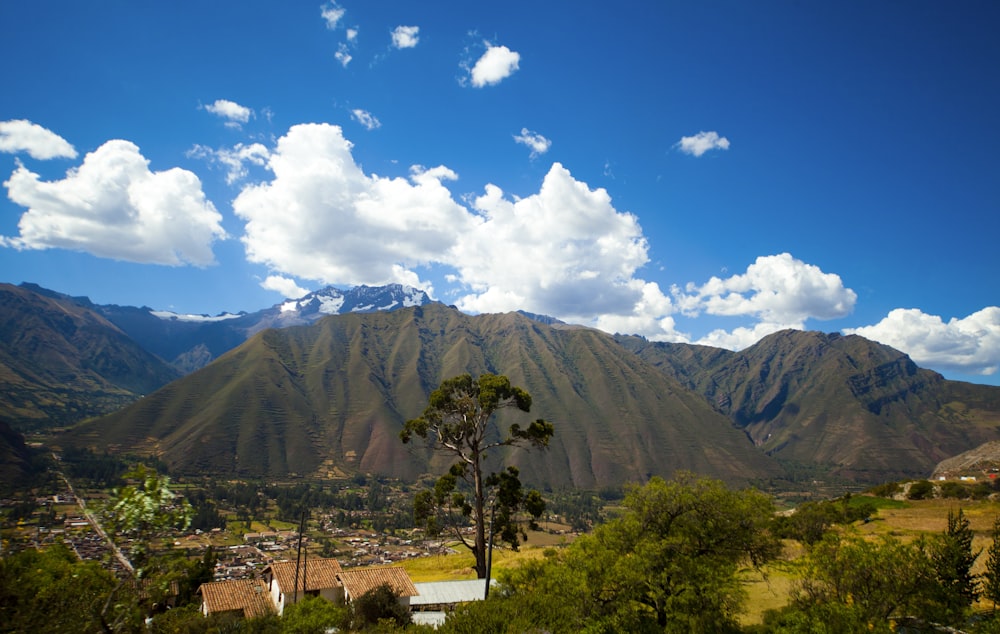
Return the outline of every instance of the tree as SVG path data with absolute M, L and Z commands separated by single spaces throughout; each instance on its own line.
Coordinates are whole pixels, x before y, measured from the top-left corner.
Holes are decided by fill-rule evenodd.
M 745 595 L 739 572 L 745 566 L 759 567 L 777 555 L 781 545 L 770 529 L 774 510 L 771 498 L 755 490 L 732 491 L 719 481 L 682 474 L 670 482 L 655 477 L 643 487 L 633 489 L 624 500 L 624 514 L 576 540 L 556 555 L 525 563 L 508 572 L 498 594 L 501 600 L 515 603 L 506 607 L 508 614 L 550 631 L 637 632 L 728 632 L 740 629 L 736 618 Z
M 812 614 L 836 613 L 851 616 L 873 627 L 883 625 L 890 617 L 906 614 L 922 602 L 933 573 L 922 542 L 908 544 L 888 535 L 876 540 L 870 540 L 857 536 L 829 533 L 813 546 L 804 561 L 801 576 L 803 580 L 794 601 L 794 610 Z M 848 606 L 850 610 L 843 610 L 832 604 Z
M 972 573 L 972 568 L 981 551 L 973 551 L 972 545 L 974 534 L 963 512 L 960 508 L 957 514 L 949 510 L 946 530 L 931 543 L 929 554 L 937 582 L 933 599 L 936 609 L 931 610 L 931 617 L 951 625 L 963 622 L 979 593 L 979 585 L 978 576 Z
M 1000 516 L 994 518 L 992 533 L 992 541 L 987 552 L 988 557 L 984 574 L 983 593 L 984 598 L 990 600 L 993 604 L 995 613 L 997 604 L 1000 603 Z
M 501 447 L 522 446 L 545 448 L 554 432 L 553 425 L 539 418 L 523 429 L 518 423 L 511 424 L 505 436 L 498 433 L 492 417 L 500 410 L 512 408 L 529 413 L 532 399 L 526 391 L 511 384 L 505 375 L 483 374 L 477 379 L 465 374 L 444 381 L 429 397 L 429 403 L 421 417 L 407 421 L 400 435 L 402 442 L 407 443 L 415 436 L 425 439 L 433 449 L 451 454 L 457 459 L 448 472 L 439 478 L 433 490 L 419 493 L 414 506 L 416 520 L 432 529 L 441 528 L 442 523 L 453 527 L 455 536 L 474 553 L 477 576 L 484 579 L 487 574 L 487 524 L 494 513 L 501 538 L 517 548 L 517 533 L 513 516 L 521 509 L 525 509 L 536 519 L 545 508 L 538 492 L 523 492 L 516 468 L 510 467 L 498 473 L 484 474 L 484 463 L 490 450 Z M 473 523 L 474 536 L 471 544 L 461 532 L 459 522 L 462 518 Z M 460 479 L 471 487 L 471 499 L 457 489 Z
M 388 621 L 399 627 L 407 626 L 411 621 L 411 615 L 408 607 L 400 603 L 396 594 L 389 584 L 382 584 L 361 595 L 351 602 L 352 621 L 351 625 L 354 630 L 359 630 Z

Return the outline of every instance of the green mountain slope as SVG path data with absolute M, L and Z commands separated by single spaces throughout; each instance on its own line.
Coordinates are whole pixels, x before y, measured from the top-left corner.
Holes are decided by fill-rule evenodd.
M 400 442 L 397 435 L 404 421 L 421 414 L 429 393 L 444 379 L 464 372 L 505 374 L 533 394 L 532 416 L 552 420 L 557 430 L 550 449 L 542 455 L 517 450 L 511 457 L 527 481 L 554 487 L 593 487 L 618 484 L 687 469 L 735 481 L 780 473 L 773 461 L 752 446 L 744 433 L 702 399 L 601 332 L 541 324 L 519 314 L 469 316 L 438 304 L 386 313 L 332 316 L 313 325 L 262 332 L 206 367 L 171 384 L 116 413 L 80 426 L 65 437 L 66 442 L 153 452 L 179 473 L 212 473 L 250 476 L 323 475 L 340 468 L 410 478 L 442 468 L 428 452 Z
M 9 284 L 0 284 L 0 419 L 21 430 L 32 430 L 69 424 L 85 418 L 113 411 L 176 378 L 179 374 L 134 342 L 97 313 L 69 299 L 47 296 Z
M 752 347 L 735 353 L 675 344 L 656 344 L 632 337 L 618 338 L 626 347 L 701 395 L 744 430 L 764 452 L 788 462 L 813 465 L 841 476 L 867 481 L 926 476 L 940 460 L 1000 436 L 1000 388 L 947 381 L 937 373 L 917 367 L 904 353 L 860 337 L 785 330 L 764 338 Z

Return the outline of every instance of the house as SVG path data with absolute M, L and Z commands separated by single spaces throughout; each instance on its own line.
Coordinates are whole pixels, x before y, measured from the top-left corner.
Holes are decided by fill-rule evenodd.
M 418 596 L 418 590 L 402 567 L 372 567 L 343 570 L 336 559 L 310 558 L 299 562 L 296 580 L 296 561 L 274 562 L 264 569 L 262 578 L 233 580 L 204 583 L 199 590 L 203 599 L 202 612 L 206 615 L 225 612 L 240 613 L 247 618 L 273 613 L 281 615 L 286 607 L 307 596 L 318 596 L 337 604 L 343 605 L 384 584 L 390 586 L 401 604 L 409 609 L 411 598 Z M 480 597 L 483 585 L 479 583 Z
M 340 573 L 339 578 L 343 586 L 345 602 L 349 602 L 383 585 L 388 585 L 393 591 L 402 605 L 409 608 L 411 597 L 416 597 L 419 593 L 404 568 L 394 566 L 384 567 L 365 567 L 346 570 Z
M 202 611 L 205 616 L 223 613 L 237 613 L 246 618 L 252 618 L 266 615 L 275 612 L 266 584 L 260 579 L 239 579 L 216 582 L 209 582 L 202 584 L 198 591 L 202 597 Z
M 341 604 L 345 602 L 344 588 L 338 576 L 343 572 L 337 559 L 309 558 L 299 562 L 296 588 L 296 561 L 273 562 L 263 572 L 271 601 L 280 616 L 285 607 L 306 596 L 320 596 L 335 603 Z

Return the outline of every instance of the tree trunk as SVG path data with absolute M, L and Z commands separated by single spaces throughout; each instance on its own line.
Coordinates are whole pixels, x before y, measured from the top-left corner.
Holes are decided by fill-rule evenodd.
M 485 504 L 483 482 L 479 456 L 477 455 L 473 464 L 475 492 L 475 540 L 474 549 L 476 574 L 479 579 L 485 578 L 487 573 L 486 550 L 487 546 L 484 508 Z

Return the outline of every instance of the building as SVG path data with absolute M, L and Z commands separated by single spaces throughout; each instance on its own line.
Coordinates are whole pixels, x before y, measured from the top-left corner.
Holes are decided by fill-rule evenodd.
M 339 578 L 343 586 L 345 601 L 349 602 L 383 585 L 387 585 L 391 588 L 401 604 L 409 609 L 411 597 L 415 597 L 419 593 L 404 568 L 388 566 L 385 567 L 366 567 L 350 569 L 340 573 Z
M 337 559 L 309 558 L 299 562 L 297 578 L 295 561 L 276 562 L 269 565 L 263 572 L 263 577 L 268 589 L 271 601 L 280 616 L 283 612 L 284 608 L 307 596 L 319 596 L 338 604 L 345 603 L 344 587 L 338 576 L 343 572 Z
M 237 613 L 246 618 L 253 618 L 276 612 L 267 587 L 261 579 L 239 579 L 226 581 L 203 583 L 199 589 L 202 599 L 202 611 L 205 616 L 213 614 Z

